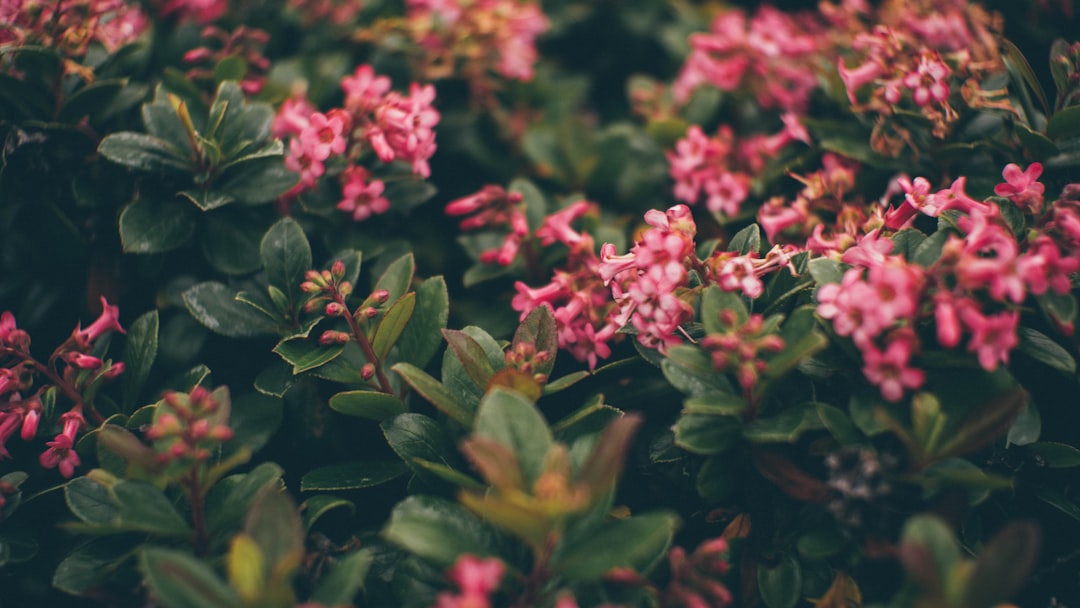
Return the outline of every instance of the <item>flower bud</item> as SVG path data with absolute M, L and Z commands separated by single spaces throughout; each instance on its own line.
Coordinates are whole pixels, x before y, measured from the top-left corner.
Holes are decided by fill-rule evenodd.
M 114 379 L 123 373 L 125 369 L 125 364 L 121 362 L 111 364 L 102 374 L 102 377 L 107 380 L 111 380 Z
M 344 306 L 337 302 L 331 302 L 326 305 L 324 313 L 328 316 L 335 317 L 344 315 L 347 311 L 347 310 Z
M 302 292 L 310 294 L 316 294 L 322 292 L 323 288 L 314 282 L 310 281 L 306 281 L 300 284 L 300 288 Z
M 376 304 L 381 304 L 386 303 L 389 299 L 390 294 L 389 294 L 388 290 L 380 289 L 372 292 L 368 299 L 372 301 Z
M 333 264 L 331 268 L 331 274 L 336 282 L 340 282 L 344 277 L 346 268 L 344 262 L 340 260 L 336 260 Z
M 369 306 L 360 311 L 362 316 L 370 319 L 375 317 L 380 313 L 377 309 Z
M 73 351 L 64 354 L 62 357 L 64 361 L 76 368 L 90 370 L 102 368 L 103 363 L 99 358 Z
M 362 366 L 361 371 L 361 377 L 366 380 L 369 380 L 375 376 L 375 367 L 373 363 L 369 362 Z

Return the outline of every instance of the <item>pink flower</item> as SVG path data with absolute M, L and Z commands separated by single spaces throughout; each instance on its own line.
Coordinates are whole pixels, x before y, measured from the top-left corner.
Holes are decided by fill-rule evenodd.
M 391 80 L 385 76 L 376 76 L 372 66 L 365 64 L 358 67 L 352 76 L 347 76 L 342 79 L 341 86 L 346 95 L 345 105 L 350 111 L 358 113 L 368 113 L 373 111 L 382 103 L 384 98 L 391 88 Z
M 102 312 L 99 317 L 88 327 L 84 331 L 77 327 L 76 332 L 77 340 L 82 344 L 88 344 L 93 342 L 102 335 L 110 331 L 117 331 L 121 333 L 127 333 L 120 325 L 118 320 L 119 310 L 118 306 L 109 305 L 104 296 L 101 296 Z
M 535 232 L 535 236 L 540 239 L 542 245 L 547 246 L 559 242 L 569 247 L 574 247 L 581 243 L 585 238 L 582 234 L 573 229 L 570 224 L 590 211 L 594 206 L 586 201 L 576 201 L 567 207 L 546 217 L 542 226 Z
M 385 186 L 381 180 L 367 180 L 370 176 L 367 170 L 358 166 L 351 166 L 345 170 L 341 177 L 343 184 L 343 199 L 336 205 L 339 210 L 352 215 L 353 220 L 357 222 L 363 221 L 374 215 L 385 213 L 390 208 L 390 202 L 382 196 Z
M 367 132 L 369 142 L 383 163 L 399 159 L 410 162 L 414 173 L 426 178 L 430 176 L 430 169 L 427 162 L 436 150 L 434 127 L 440 120 L 440 114 L 431 105 L 435 97 L 435 88 L 431 85 L 421 86 L 413 82 L 408 97 L 391 92 L 374 113 L 374 123 Z
M 992 315 L 985 315 L 975 306 L 965 306 L 960 311 L 960 319 L 972 334 L 967 351 L 976 353 L 980 365 L 987 371 L 993 371 L 1001 363 L 1008 363 L 1009 352 L 1019 344 L 1016 331 L 1019 321 L 1019 313 L 1015 311 L 1006 311 Z
M 39 456 L 40 465 L 46 469 L 57 468 L 63 477 L 69 478 L 73 476 L 75 468 L 81 464 L 81 460 L 75 451 L 73 442 L 64 435 L 58 435 L 54 441 L 47 443 L 48 449 Z
M 505 564 L 496 558 L 481 558 L 471 555 L 462 555 L 447 573 L 447 577 L 460 588 L 460 595 L 446 592 L 439 594 L 436 606 L 440 608 L 485 608 L 490 606 L 490 594 L 496 590 L 505 572 Z
M 333 154 L 341 154 L 345 152 L 346 144 L 343 134 L 346 130 L 348 125 L 348 116 L 340 111 L 331 111 L 328 116 L 317 112 L 309 117 L 309 126 L 303 129 L 298 137 L 305 154 L 315 161 L 325 161 Z
M 1011 163 L 1006 166 L 1002 173 L 1006 183 L 998 184 L 994 189 L 995 194 L 1008 198 L 1023 210 L 1036 215 L 1041 211 L 1045 186 L 1037 180 L 1043 171 L 1042 165 L 1037 162 L 1030 165 L 1023 172 L 1018 165 Z
M 899 401 L 903 396 L 905 389 L 918 389 L 925 380 L 925 371 L 909 366 L 916 339 L 912 333 L 898 332 L 890 339 L 885 351 L 880 351 L 871 343 L 861 349 L 864 361 L 863 372 L 871 383 L 878 386 L 884 398 L 893 402 Z
M 62 357 L 64 361 L 76 368 L 88 370 L 98 369 L 103 366 L 103 362 L 99 358 L 73 351 L 64 354 Z
M 275 116 L 272 131 L 274 137 L 283 138 L 290 136 L 297 136 L 310 126 L 310 117 L 317 111 L 301 93 L 293 96 L 285 100 Z

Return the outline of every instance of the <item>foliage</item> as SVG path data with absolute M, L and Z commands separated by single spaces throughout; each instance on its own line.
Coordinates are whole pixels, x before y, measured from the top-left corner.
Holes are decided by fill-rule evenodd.
M 155 2 L 15 0 L 0 10 L 0 505 L 0 574 L 5 602 L 128 606 L 768 606 L 986 607 L 1080 603 L 1075 548 L 1080 509 L 1074 490 L 1080 457 L 1075 418 L 1080 215 L 1080 54 L 1072 2 L 836 1 L 778 3 L 584 2 L 575 0 Z

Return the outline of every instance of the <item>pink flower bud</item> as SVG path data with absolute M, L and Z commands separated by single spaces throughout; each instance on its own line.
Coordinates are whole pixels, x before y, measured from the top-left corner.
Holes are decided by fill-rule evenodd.
M 389 299 L 390 294 L 389 294 L 388 290 L 382 289 L 374 291 L 370 296 L 370 299 L 377 304 L 381 304 L 386 303 Z
M 92 370 L 101 368 L 104 364 L 99 358 L 73 351 L 64 354 L 62 357 L 66 362 L 76 368 Z
M 209 433 L 209 438 L 222 442 L 227 441 L 233 438 L 235 432 L 230 428 L 222 424 L 211 429 Z
M 369 306 L 365 308 L 360 311 L 360 315 L 369 319 L 376 317 L 379 313 L 377 309 Z
M 40 406 L 35 409 L 31 409 L 26 412 L 23 418 L 20 436 L 25 441 L 31 441 L 36 435 L 40 419 Z
M 306 281 L 300 284 L 300 288 L 302 292 L 310 294 L 315 294 L 319 293 L 323 290 L 319 285 L 314 282 L 310 281 Z
M 111 380 L 114 379 L 123 373 L 125 369 L 125 364 L 122 362 L 112 364 L 102 373 L 102 377 L 107 380 Z
M 344 306 L 337 302 L 331 302 L 326 305 L 324 312 L 328 316 L 335 317 L 344 315 L 347 311 L 347 310 Z
M 336 260 L 333 264 L 331 268 L 331 275 L 333 276 L 334 280 L 340 282 L 344 277 L 346 268 L 344 262 L 340 260 Z
M 369 380 L 375 376 L 375 367 L 373 363 L 368 362 L 362 366 L 361 371 L 361 377 L 366 380 Z
M 118 321 L 119 310 L 117 306 L 109 305 L 104 296 L 100 298 L 103 309 L 101 315 L 85 330 L 77 331 L 79 337 L 87 343 L 92 342 L 105 333 L 109 331 L 117 331 L 121 333 L 127 333 L 120 325 Z

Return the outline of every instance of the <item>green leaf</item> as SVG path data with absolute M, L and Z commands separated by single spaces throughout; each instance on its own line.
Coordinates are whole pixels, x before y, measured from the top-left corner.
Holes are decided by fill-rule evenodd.
M 1033 402 L 1029 402 L 1026 406 L 1019 414 L 1008 431 L 1006 438 L 1006 448 L 1010 445 L 1028 445 L 1038 440 L 1041 434 L 1042 426 L 1041 417 L 1038 409 Z
M 765 372 L 765 376 L 774 379 L 780 378 L 796 367 L 798 363 L 825 348 L 829 343 L 827 337 L 817 329 L 817 323 L 814 306 L 810 305 L 795 309 L 781 327 L 780 334 L 784 341 L 785 348 L 769 360 Z
M 277 431 L 281 424 L 284 416 L 284 402 L 279 398 L 256 393 L 248 393 L 232 400 L 229 423 L 235 434 L 232 439 L 226 446 L 229 453 L 241 448 L 248 448 L 253 454 L 267 444 Z
M 387 442 L 397 455 L 415 472 L 427 470 L 415 462 L 418 459 L 431 463 L 440 463 L 452 469 L 459 464 L 456 450 L 452 441 L 434 419 L 418 413 L 403 413 L 382 423 L 381 427 Z
M 363 586 L 364 580 L 373 560 L 373 556 L 370 550 L 363 550 L 351 554 L 339 560 L 319 582 L 311 597 L 311 601 L 326 606 L 353 606 L 356 594 Z
M 148 483 L 130 480 L 120 480 L 113 486 L 112 491 L 119 509 L 117 521 L 124 528 L 169 536 L 183 537 L 190 534 L 191 530 L 188 524 L 161 490 Z
M 305 474 L 301 480 L 300 487 L 301 491 L 324 491 L 347 490 L 371 487 L 391 481 L 404 474 L 408 469 L 403 463 L 395 461 L 358 461 L 321 467 Z
M 345 345 L 341 344 L 322 346 L 306 338 L 294 338 L 281 341 L 272 350 L 293 366 L 293 374 L 298 374 L 318 367 L 336 358 L 344 351 Z
M 568 445 L 572 444 L 577 438 L 591 434 L 599 433 L 604 430 L 612 420 L 623 415 L 622 411 L 604 403 L 603 395 L 595 395 L 585 404 L 556 423 L 552 425 L 552 431 L 557 439 Z
M 1077 369 L 1076 361 L 1068 351 L 1046 335 L 1036 330 L 1025 327 L 1020 327 L 1017 332 L 1019 339 L 1019 350 L 1040 362 L 1050 367 L 1070 375 L 1076 374 Z
M 192 286 L 182 294 L 182 298 L 186 307 L 192 316 L 210 330 L 225 336 L 238 338 L 271 335 L 276 332 L 277 326 L 268 318 L 235 299 L 236 291 L 221 283 L 209 281 Z
M 450 348 L 445 350 L 442 363 L 441 378 L 444 385 L 466 406 L 475 407 L 483 396 L 487 385 L 478 385 L 466 370 L 454 349 Z M 468 326 L 460 331 L 479 344 L 487 359 L 491 369 L 496 371 L 505 368 L 505 355 L 502 346 L 483 329 L 473 326 Z M 488 368 L 479 359 L 476 364 L 480 370 Z
M 474 430 L 476 434 L 494 439 L 512 450 L 519 460 L 523 472 L 530 483 L 537 479 L 543 467 L 544 460 L 553 442 L 551 431 L 537 407 L 519 393 L 499 387 L 496 387 L 483 398 L 477 412 Z
M 441 331 L 446 328 L 449 315 L 449 298 L 446 283 L 442 275 L 424 280 L 415 290 L 416 304 L 411 318 L 397 341 L 400 361 L 422 368 L 429 363 L 442 344 Z
M 86 116 L 91 124 L 97 122 L 108 113 L 110 104 L 128 83 L 126 79 L 103 79 L 96 81 L 81 88 L 65 100 L 62 108 L 58 117 L 59 122 L 70 123 L 76 123 Z
M 153 102 L 143 104 L 141 111 L 143 122 L 149 134 L 163 141 L 184 158 L 191 158 L 192 150 L 186 129 L 178 114 L 161 89 L 157 89 L 156 96 Z
M 720 313 L 726 310 L 734 311 L 738 323 L 745 322 L 749 315 L 745 304 L 738 294 L 724 291 L 717 286 L 709 286 L 702 292 L 701 303 L 701 317 L 706 333 L 719 333 L 727 330 L 720 324 Z
M 597 582 L 613 568 L 629 568 L 645 574 L 668 553 L 680 518 L 670 513 L 659 512 L 636 516 L 628 519 L 610 521 L 586 531 L 577 537 L 565 539 L 553 566 L 555 570 L 570 580 L 578 582 Z
M 722 454 L 706 458 L 697 474 L 695 486 L 699 496 L 708 503 L 726 503 L 731 501 L 737 492 L 740 485 L 739 472 L 736 461 L 731 454 Z
M 180 151 L 168 143 L 154 136 L 135 132 L 120 132 L 105 136 L 98 148 L 98 152 L 112 162 L 141 171 L 191 172 L 195 169 L 190 158 L 186 158 Z
M 761 235 L 759 225 L 753 222 L 738 232 L 732 237 L 728 247 L 728 251 L 736 252 L 741 255 L 745 255 L 752 252 L 756 253 L 761 250 Z
M 387 356 L 411 319 L 416 305 L 416 295 L 412 293 L 407 293 L 392 304 L 378 324 L 373 337 L 371 345 L 377 359 L 381 361 L 385 360 Z
M 794 443 L 805 431 L 820 429 L 824 426 L 818 415 L 817 404 L 813 403 L 806 403 L 795 407 L 787 409 L 774 416 L 752 420 L 743 426 L 742 433 L 747 440 L 757 443 L 768 442 L 777 442 Z
M 412 252 L 399 258 L 390 264 L 376 282 L 373 291 L 384 289 L 389 292 L 388 301 L 396 301 L 407 292 L 411 284 L 415 270 L 415 262 Z
M 268 367 L 258 374 L 254 381 L 254 388 L 261 394 L 281 398 L 295 383 L 296 379 L 292 371 L 291 365 L 284 361 L 275 361 Z
M 808 264 L 810 272 L 815 281 L 820 285 L 830 283 L 840 283 L 845 273 L 845 267 L 838 261 L 828 258 L 823 257 L 810 260 Z
M 101 587 L 112 573 L 116 571 L 133 553 L 126 544 L 118 543 L 113 537 L 93 540 L 77 548 L 57 565 L 52 578 L 52 584 L 55 588 L 72 595 L 85 595 L 88 591 Z
M 244 530 L 256 543 L 264 556 L 272 566 L 272 570 L 284 576 L 299 566 L 304 554 L 304 537 L 301 520 L 292 499 L 284 489 L 269 486 L 263 488 L 255 498 L 246 518 Z
M 768 608 L 793 608 L 799 600 L 802 584 L 802 576 L 800 564 L 793 555 L 784 555 L 776 565 L 770 567 L 763 563 L 758 565 L 757 574 L 758 587 L 763 601 Z
M 485 350 L 478 341 L 464 331 L 445 329 L 442 332 L 454 355 L 460 362 L 465 372 L 477 388 L 482 391 L 487 387 L 488 383 L 495 371 L 494 367 L 489 359 Z
M 461 403 L 457 396 L 446 387 L 421 369 L 408 363 L 399 363 L 392 366 L 392 370 L 400 375 L 407 384 L 438 409 L 456 421 L 464 425 L 471 425 L 473 418 L 474 412 Z
M 149 199 L 141 198 L 126 206 L 120 214 L 119 229 L 123 250 L 128 253 L 145 254 L 166 252 L 179 247 L 187 242 L 195 231 L 196 225 L 195 213 L 188 205 L 176 200 Z
M 204 255 L 214 268 L 225 274 L 238 275 L 252 273 L 261 267 L 259 244 L 263 234 L 262 228 L 265 224 L 252 222 L 248 217 L 230 214 L 226 212 L 209 214 L 206 219 L 205 231 L 202 237 L 202 250 Z
M 89 524 L 104 525 L 112 525 L 120 512 L 108 490 L 104 485 L 87 477 L 79 477 L 67 482 L 64 487 L 65 500 L 72 513 L 82 521 Z
M 1071 139 L 1080 136 L 1080 106 L 1071 106 L 1055 113 L 1048 121 L 1045 131 L 1048 137 L 1056 141 L 1061 141 Z
M 414 554 L 444 567 L 451 565 L 464 553 L 484 557 L 496 555 L 498 536 L 486 523 L 456 503 L 440 498 L 421 495 L 413 495 L 400 502 L 393 510 L 383 533 L 385 538 Z
M 406 411 L 405 405 L 398 397 L 384 393 L 370 390 L 356 390 L 338 393 L 330 398 L 329 403 L 331 409 L 347 415 L 360 417 L 380 421 L 387 420 Z
M 676 423 L 674 429 L 676 445 L 692 453 L 702 455 L 713 455 L 728 450 L 737 444 L 740 438 L 741 419 L 735 416 L 686 413 L 681 416 Z
M 1053 442 L 1038 442 L 1027 445 L 1027 449 L 1037 456 L 1046 467 L 1053 468 L 1068 468 L 1080 466 L 1080 449 L 1068 444 Z
M 688 345 L 677 345 L 668 349 L 667 356 L 660 364 L 664 376 L 670 384 L 684 394 L 695 397 L 719 393 L 723 394 L 732 392 L 732 388 L 725 375 L 713 369 L 707 354 L 697 346 Z
M 800 536 L 796 544 L 797 551 L 801 556 L 813 560 L 819 560 L 831 557 L 840 552 L 848 542 L 845 533 L 833 522 L 831 521 L 823 525 L 819 524 Z
M 264 462 L 245 474 L 233 475 L 223 479 L 213 486 L 207 498 L 207 516 L 208 526 L 212 537 L 224 540 L 231 531 L 239 527 L 245 514 L 257 495 L 268 487 L 280 487 L 283 470 L 277 465 L 271 462 Z
M 220 208 L 234 202 L 235 198 L 221 191 L 208 189 L 192 189 L 179 192 L 179 195 L 185 198 L 204 212 Z
M 1023 53 L 1010 40 L 1003 38 L 1000 41 L 1002 57 L 1010 71 L 1016 71 L 1021 79 L 1036 96 L 1040 103 L 1044 113 L 1050 113 L 1050 108 L 1041 84 Z
M 537 352 L 547 352 L 549 356 L 547 361 L 542 364 L 535 365 L 535 372 L 546 376 L 550 375 L 554 367 L 556 355 L 558 351 L 558 338 L 555 320 L 550 308 L 546 306 L 536 306 L 521 323 L 515 332 L 512 343 L 515 346 L 519 344 L 533 344 Z
M 303 518 L 304 529 L 309 532 L 318 520 L 324 515 L 330 511 L 341 508 L 346 509 L 351 515 L 355 513 L 356 508 L 354 503 L 341 497 L 325 494 L 321 494 L 310 497 L 301 504 L 299 509 Z
M 166 608 L 230 608 L 243 606 L 231 588 L 215 574 L 210 567 L 186 553 L 169 549 L 147 547 L 141 551 L 140 568 L 144 575 L 144 579 L 154 597 Z
M 851 420 L 845 412 L 837 407 L 822 403 L 818 403 L 816 406 L 817 413 L 824 427 L 843 445 L 853 445 L 860 441 L 860 434 Z
M 246 160 L 232 164 L 214 183 L 215 189 L 247 205 L 253 205 L 270 202 L 282 196 L 298 183 L 299 175 L 289 170 L 280 155 L 268 156 L 257 155 Z
M 1014 131 L 1024 148 L 1037 160 L 1044 160 L 1059 155 L 1060 151 L 1057 145 L 1043 134 L 1033 130 L 1019 122 L 1014 122 L 1013 127 Z
M 312 255 L 308 240 L 303 230 L 296 221 L 290 218 L 283 218 L 273 225 L 262 239 L 260 246 L 260 256 L 267 275 L 268 283 L 288 295 L 290 304 L 295 304 L 299 299 L 299 286 L 303 282 L 305 273 L 312 268 Z
M 123 410 L 128 413 L 134 408 L 140 393 L 148 377 L 156 357 L 158 349 L 159 316 L 156 309 L 142 315 L 129 326 L 123 354 L 125 369 L 122 375 L 123 397 Z
M 1024 586 L 1039 556 L 1041 533 L 1040 527 L 1031 522 L 1010 522 L 987 543 L 976 560 L 967 582 L 964 605 L 973 608 L 990 608 L 1004 603 Z
M 555 394 L 572 386 L 591 375 L 588 371 L 579 370 L 553 380 L 544 385 L 543 392 L 544 396 Z
M 905 523 L 901 536 L 901 550 L 899 555 L 906 569 L 925 587 L 933 587 L 935 581 L 939 584 L 948 580 L 956 564 L 961 558 L 960 551 L 952 531 L 944 522 L 935 515 L 920 514 L 912 517 Z M 920 553 L 907 553 L 904 549 L 905 544 L 921 548 Z
M 1072 325 L 1076 321 L 1080 308 L 1075 297 L 1071 293 L 1063 295 L 1048 290 L 1045 294 L 1035 297 L 1043 312 L 1057 325 Z

